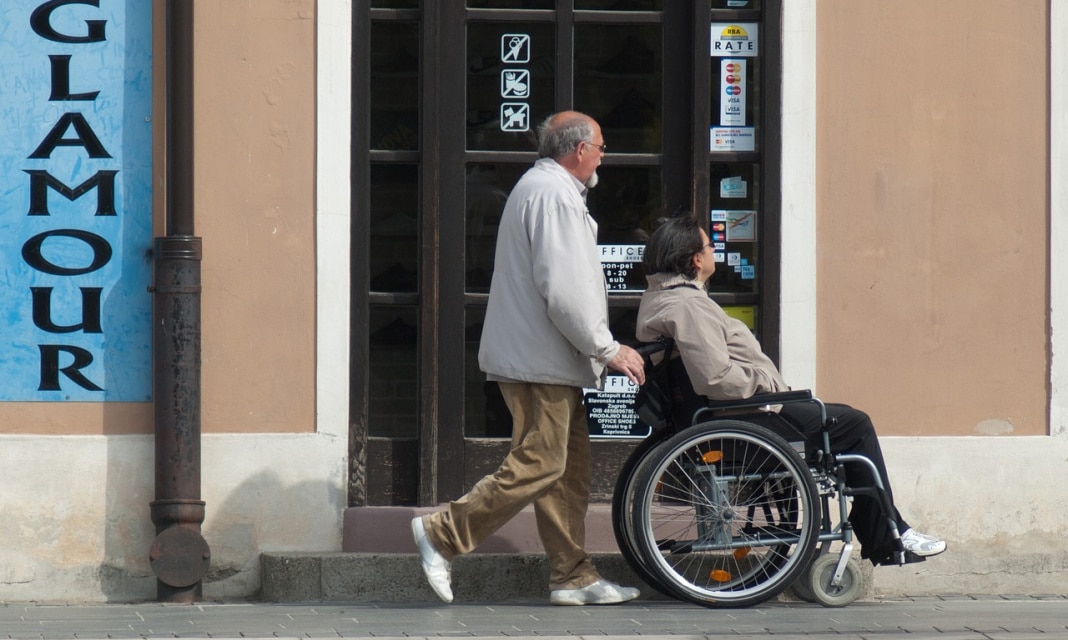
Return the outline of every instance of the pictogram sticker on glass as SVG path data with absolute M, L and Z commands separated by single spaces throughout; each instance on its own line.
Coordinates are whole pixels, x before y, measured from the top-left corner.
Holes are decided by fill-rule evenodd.
M 501 131 L 518 132 L 529 131 L 529 105 L 525 103 L 507 103 L 501 103 L 500 120 Z
M 504 63 L 526 63 L 530 61 L 531 51 L 530 34 L 503 34 L 501 38 L 501 61 Z
M 530 94 L 530 71 L 523 69 L 504 69 L 501 74 L 501 98 L 527 98 Z

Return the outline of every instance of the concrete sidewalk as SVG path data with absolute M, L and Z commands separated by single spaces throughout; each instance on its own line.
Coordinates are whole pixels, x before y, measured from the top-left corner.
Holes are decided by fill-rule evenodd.
M 643 601 L 608 607 L 554 607 L 543 601 L 505 604 L 477 603 L 418 605 L 361 603 L 343 604 L 230 604 L 164 605 L 155 603 L 75 606 L 7 603 L 0 606 L 0 638 L 283 638 L 501 638 L 614 638 L 753 638 L 861 638 L 875 640 L 893 637 L 948 640 L 1026 638 L 1068 638 L 1068 596 L 976 596 L 904 598 L 859 602 L 836 610 L 805 603 L 774 601 L 753 608 L 713 610 L 674 601 Z

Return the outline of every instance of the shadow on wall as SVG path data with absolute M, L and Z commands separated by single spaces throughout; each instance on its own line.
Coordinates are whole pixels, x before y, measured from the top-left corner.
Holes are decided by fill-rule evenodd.
M 151 436 L 120 436 L 105 436 L 106 485 L 104 489 L 104 556 L 98 570 L 101 591 L 106 602 L 125 602 L 155 599 L 155 578 L 149 563 L 149 548 L 154 537 L 154 527 L 151 522 L 149 505 L 154 496 L 154 444 Z
M 227 476 L 239 474 L 248 466 L 236 463 L 226 468 L 201 469 L 202 497 L 206 502 L 206 515 L 202 533 L 211 550 L 212 560 L 203 584 L 204 600 L 245 600 L 257 597 L 260 590 L 260 554 L 265 551 L 313 550 L 336 550 L 340 538 L 341 514 L 331 506 L 343 504 L 340 487 L 325 481 L 284 482 L 279 474 L 269 471 L 258 471 L 229 489 Z M 108 437 L 104 560 L 99 567 L 99 581 L 106 602 L 152 601 L 157 599 L 157 580 L 147 557 L 156 532 L 150 516 L 150 504 L 154 498 L 154 443 L 152 437 Z M 229 452 L 236 459 L 250 459 L 241 451 Z M 273 457 L 265 456 L 263 464 L 269 464 Z

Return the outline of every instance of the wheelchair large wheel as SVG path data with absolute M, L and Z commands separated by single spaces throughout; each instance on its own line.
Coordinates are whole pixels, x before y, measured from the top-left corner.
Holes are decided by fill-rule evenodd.
M 817 488 L 810 472 L 798 453 L 781 437 L 764 427 L 734 420 L 719 420 L 692 426 L 655 448 L 643 465 L 634 498 L 634 536 L 643 562 L 659 583 L 680 598 L 711 607 L 742 607 L 764 602 L 781 592 L 808 568 L 817 550 L 820 519 Z
M 638 577 L 650 586 L 665 595 L 673 595 L 658 582 L 658 577 L 649 570 L 638 549 L 634 523 L 634 498 L 641 472 L 655 448 L 666 440 L 669 435 L 666 431 L 658 431 L 651 434 L 637 446 L 625 462 L 618 476 L 612 501 L 612 518 L 614 535 L 622 556 Z

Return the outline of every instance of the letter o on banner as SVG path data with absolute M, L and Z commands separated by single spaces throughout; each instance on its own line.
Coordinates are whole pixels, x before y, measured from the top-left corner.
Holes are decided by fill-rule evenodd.
M 83 275 L 100 269 L 110 261 L 112 254 L 112 248 L 106 239 L 96 234 L 82 230 L 72 229 L 57 229 L 44 232 L 31 237 L 23 246 L 22 255 L 26 263 L 39 271 L 53 275 L 62 276 L 70 276 Z M 90 265 L 84 268 L 66 267 L 55 264 L 43 256 L 42 250 L 45 240 L 54 236 L 68 237 L 83 241 L 93 250 L 93 259 Z

